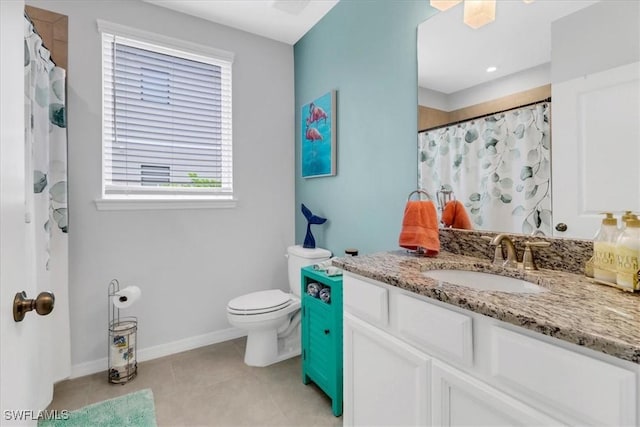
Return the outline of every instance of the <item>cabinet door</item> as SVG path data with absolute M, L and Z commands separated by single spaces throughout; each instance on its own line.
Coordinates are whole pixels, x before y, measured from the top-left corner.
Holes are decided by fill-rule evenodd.
M 537 426 L 561 424 L 557 421 L 471 377 L 444 364 L 434 361 L 432 368 L 432 409 L 434 426 L 522 426 L 533 425 Z
M 430 400 L 428 383 L 429 377 L 430 358 L 397 339 L 345 312 L 344 322 L 344 424 L 348 426 L 415 425 L 429 425 L 429 414 Z
M 303 326 L 303 366 L 305 374 L 309 376 L 317 385 L 328 393 L 332 395 L 334 386 L 331 373 L 335 370 L 335 345 L 333 341 L 333 335 L 335 332 L 332 326 L 331 311 L 329 307 L 319 300 L 311 297 L 305 296 L 304 303 Z M 303 376 L 303 382 L 307 383 L 307 378 Z

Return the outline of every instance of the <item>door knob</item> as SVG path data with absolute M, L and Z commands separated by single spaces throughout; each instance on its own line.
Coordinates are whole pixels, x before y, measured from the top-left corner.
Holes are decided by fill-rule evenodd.
M 567 226 L 565 223 L 558 223 L 555 227 L 556 230 L 562 232 L 563 232 L 567 231 L 568 227 Z
M 23 320 L 26 313 L 35 309 L 39 315 L 47 315 L 52 312 L 55 302 L 55 297 L 53 293 L 49 292 L 42 292 L 34 299 L 28 299 L 25 291 L 16 293 L 13 306 L 13 315 L 15 323 Z

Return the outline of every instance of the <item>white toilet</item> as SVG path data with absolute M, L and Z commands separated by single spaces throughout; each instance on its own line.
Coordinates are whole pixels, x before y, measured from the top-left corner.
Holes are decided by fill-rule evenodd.
M 230 325 L 248 331 L 244 362 L 250 366 L 264 367 L 300 354 L 300 318 L 301 268 L 330 259 L 331 252 L 322 248 L 307 249 L 298 245 L 288 247 L 287 251 L 290 294 L 278 289 L 254 292 L 232 299 L 227 306 L 227 315 Z

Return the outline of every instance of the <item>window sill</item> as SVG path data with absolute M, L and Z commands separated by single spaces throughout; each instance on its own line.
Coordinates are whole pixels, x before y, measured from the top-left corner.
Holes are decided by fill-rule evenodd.
M 187 198 L 147 198 L 149 199 L 137 198 L 118 197 L 116 198 L 101 198 L 94 201 L 98 211 L 129 210 L 161 210 L 184 209 L 216 209 L 235 208 L 237 204 L 237 199 Z

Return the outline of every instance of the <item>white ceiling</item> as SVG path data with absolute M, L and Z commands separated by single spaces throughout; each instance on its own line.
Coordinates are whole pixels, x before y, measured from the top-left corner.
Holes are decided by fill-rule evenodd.
M 463 3 L 443 12 L 437 13 L 421 24 L 418 30 L 418 74 L 419 86 L 449 94 L 501 77 L 546 63 L 550 61 L 551 39 L 551 22 L 597 2 L 593 0 L 538 0 L 528 4 L 520 0 L 497 1 L 495 21 L 475 30 L 463 24 Z M 492 73 L 485 72 L 488 66 L 495 66 L 499 69 Z
M 293 45 L 327 13 L 339 0 L 142 0 L 150 3 L 221 24 L 282 42 Z
M 528 4 L 520 0 L 498 0 L 496 10 L 496 21 L 475 30 L 463 24 L 463 3 L 446 11 L 435 14 L 418 27 L 418 78 L 419 86 L 449 94 L 549 62 L 550 58 L 550 34 L 551 22 L 597 2 L 599 0 L 537 0 Z M 337 4 L 339 0 L 142 0 L 147 2 L 289 44 L 294 44 Z M 485 71 L 488 66 L 495 66 L 499 69 L 492 74 Z

